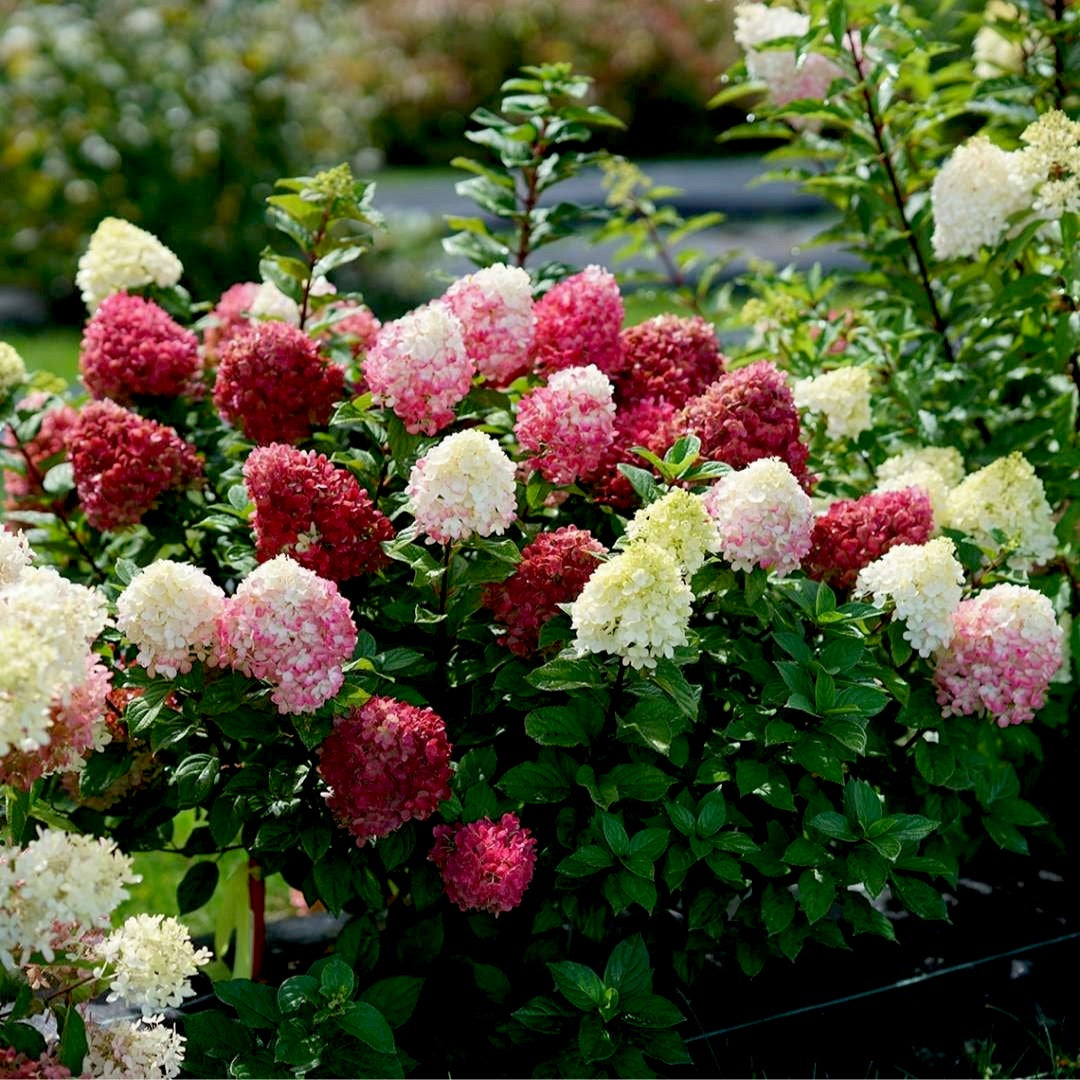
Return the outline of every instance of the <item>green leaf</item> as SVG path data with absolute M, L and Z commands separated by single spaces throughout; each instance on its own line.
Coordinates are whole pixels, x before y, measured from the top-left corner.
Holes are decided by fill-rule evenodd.
M 618 882 L 631 903 L 636 903 L 644 909 L 647 913 L 651 914 L 656 906 L 658 895 L 655 884 L 651 880 L 623 871 L 618 876 Z
M 637 934 L 614 946 L 604 971 L 603 982 L 607 986 L 616 988 L 623 999 L 651 993 L 653 977 L 648 953 L 641 934 Z
M 201 753 L 191 755 L 179 763 L 173 771 L 170 781 L 178 786 L 180 807 L 200 805 L 213 788 L 220 770 L 220 762 L 215 755 Z
M 576 877 L 584 877 L 596 873 L 613 865 L 614 859 L 608 851 L 598 845 L 586 845 L 573 852 L 561 861 L 557 867 L 557 872 Z
M 903 876 L 895 873 L 890 876 L 898 897 L 906 908 L 923 919 L 948 921 L 948 915 L 944 899 L 932 885 L 920 879 Z
M 918 772 L 930 783 L 936 786 L 945 786 L 956 770 L 956 761 L 954 752 L 950 747 L 920 739 L 916 747 L 915 762 Z
M 282 1014 L 290 1014 L 299 1010 L 306 1004 L 316 1004 L 319 999 L 319 983 L 314 977 L 306 975 L 298 975 L 285 980 L 277 990 L 277 1005 Z
M 191 1046 L 197 1047 L 204 1054 L 211 1058 L 228 1061 L 239 1055 L 249 1053 L 253 1048 L 254 1040 L 247 1028 L 219 1010 L 209 1010 L 184 1016 L 184 1032 Z
M 561 771 L 553 765 L 536 762 L 525 762 L 509 769 L 494 786 L 500 790 L 510 799 L 526 803 L 557 803 L 565 801 L 569 795 L 571 788 L 570 783 Z
M 685 716 L 692 720 L 696 720 L 700 703 L 702 688 L 691 684 L 687 681 L 680 668 L 668 659 L 660 659 L 651 673 L 651 678 L 671 699 Z
M 177 895 L 178 913 L 182 915 L 201 907 L 211 899 L 218 883 L 219 869 L 217 863 L 204 861 L 195 863 L 189 867 L 177 887 Z
M 574 1007 L 587 1012 L 595 1011 L 601 1005 L 604 995 L 604 984 L 596 973 L 589 967 L 570 961 L 560 961 L 547 964 L 558 990 Z
M 378 1053 L 391 1054 L 395 1053 L 395 1043 L 393 1033 L 386 1019 L 376 1007 L 367 1001 L 360 1001 L 352 1004 L 346 1011 L 336 1018 L 336 1023 L 343 1031 L 365 1043 Z
M 630 840 L 625 828 L 620 820 L 612 814 L 601 814 L 601 825 L 606 842 L 614 855 L 620 857 L 627 855 L 630 851 Z
M 81 1076 L 83 1071 L 83 1061 L 88 1049 L 85 1024 L 75 1005 L 69 1005 L 62 1015 L 62 1027 L 58 1054 L 60 1061 L 69 1071 L 71 1076 Z
M 815 816 L 808 821 L 808 826 L 831 838 L 846 841 L 854 841 L 858 839 L 857 835 L 852 829 L 848 820 L 845 816 L 833 811 L 826 811 Z
M 325 964 L 319 973 L 321 991 L 325 997 L 333 999 L 346 1000 L 350 999 L 355 991 L 356 983 L 356 977 L 351 967 L 340 958 L 335 956 L 330 958 Z
M 778 934 L 790 925 L 795 913 L 796 907 L 795 901 L 788 889 L 780 888 L 770 882 L 765 888 L 761 901 L 762 919 L 767 933 L 771 936 Z
M 710 837 L 720 830 L 727 821 L 727 805 L 721 790 L 718 788 L 703 797 L 698 804 L 698 814 L 696 828 L 698 835 L 702 837 Z
M 586 745 L 599 734 L 604 722 L 603 712 L 591 702 L 580 701 L 577 705 L 542 707 L 531 712 L 525 717 L 525 730 L 530 737 L 540 744 L 567 747 Z
M 872 824 L 881 818 L 883 812 L 880 798 L 871 786 L 866 782 L 857 780 L 849 780 L 844 789 L 844 806 L 849 819 L 856 821 L 865 831 Z
M 246 979 L 238 979 L 215 983 L 214 994 L 222 1001 L 235 1009 L 242 1024 L 247 1027 L 259 1029 L 273 1029 L 277 1027 L 282 1016 L 277 1004 L 276 992 L 272 987 Z
M 513 1012 L 511 1016 L 529 1030 L 536 1031 L 545 1034 L 557 1034 L 568 1014 L 565 1008 L 551 999 L 543 996 L 538 996 L 533 998 L 523 1006 Z
M 631 799 L 649 802 L 655 802 L 661 800 L 675 780 L 655 766 L 640 764 L 624 764 L 616 766 L 600 780 L 601 787 L 611 783 L 618 791 L 618 799 Z
M 601 688 L 605 686 L 604 676 L 595 663 L 587 657 L 571 660 L 557 658 L 525 675 L 525 681 L 538 689 L 547 691 L 589 688 Z
M 314 881 L 319 897 L 332 913 L 339 913 L 355 893 L 353 885 L 353 868 L 347 855 L 331 850 L 313 866 Z
M 798 885 L 799 905 L 803 911 L 808 922 L 812 925 L 826 915 L 831 910 L 836 892 L 833 878 L 827 873 L 819 870 L 807 869 L 800 876 Z
M 611 1057 L 616 1051 L 616 1045 L 607 1031 L 600 1016 L 595 1014 L 590 1014 L 581 1018 L 578 1031 L 578 1049 L 586 1062 L 593 1062 L 605 1060 Z
M 860 845 L 848 856 L 847 863 L 848 875 L 856 882 L 860 882 L 864 885 L 871 897 L 877 897 L 883 890 L 887 881 L 889 872 L 889 861 L 878 852 L 867 846 Z

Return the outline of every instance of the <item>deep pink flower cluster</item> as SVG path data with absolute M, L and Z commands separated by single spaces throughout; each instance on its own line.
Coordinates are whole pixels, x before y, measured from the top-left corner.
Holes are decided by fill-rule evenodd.
M 77 494 L 89 523 L 98 530 L 112 530 L 137 523 L 166 490 L 191 486 L 202 477 L 202 464 L 193 446 L 183 440 L 173 428 L 142 417 L 108 400 L 91 402 L 84 407 L 70 433 L 68 443 Z
M 226 343 L 222 349 L 214 391 L 214 402 L 223 417 L 243 432 L 251 441 L 261 444 L 276 442 L 296 443 L 307 437 L 315 427 L 324 426 L 329 419 L 333 405 L 344 395 L 344 372 L 320 354 L 315 343 L 298 328 L 284 322 L 267 322 L 249 326 Z
M 7 784 L 28 792 L 34 782 L 42 776 L 74 769 L 83 755 L 93 747 L 104 724 L 107 698 L 110 691 L 111 674 L 94 653 L 87 655 L 85 680 L 72 691 L 66 703 L 57 703 L 52 706 L 48 745 L 29 751 L 13 750 L 0 759 L 0 784 Z
M 528 462 L 528 469 L 539 471 L 546 480 L 557 485 L 569 484 L 596 469 L 613 440 L 615 408 L 610 381 L 593 364 L 582 368 L 567 368 L 552 375 L 547 385 L 536 389 L 524 396 L 518 406 L 514 432 L 521 448 L 532 455 Z
M 389 520 L 379 511 L 351 473 L 334 465 L 327 457 L 312 451 L 301 451 L 287 444 L 276 443 L 253 449 L 242 468 L 248 492 L 256 507 L 252 520 L 258 560 L 264 562 L 283 552 L 323 577 L 337 582 L 378 570 L 389 561 L 379 543 L 393 539 L 395 532 Z
M 621 367 L 613 376 L 617 401 L 621 404 L 650 399 L 670 402 L 679 408 L 691 397 L 702 393 L 724 372 L 725 360 L 719 349 L 713 327 L 700 316 L 682 317 L 672 314 L 662 314 L 642 323 L 623 329 L 620 335 Z
M 930 499 L 921 487 L 910 487 L 899 490 L 869 493 L 857 499 L 836 501 L 814 523 L 810 550 L 803 562 L 803 568 L 807 575 L 839 589 L 848 589 L 854 585 L 859 571 L 898 544 L 922 545 L 928 541 L 933 530 L 933 514 Z
M 518 906 L 532 878 L 536 859 L 534 838 L 513 813 L 505 813 L 498 823 L 487 818 L 463 824 L 437 826 L 434 831 L 436 843 L 429 857 L 440 870 L 448 898 L 463 911 L 476 910 L 485 911 L 497 916 Z
M 649 469 L 647 462 L 631 450 L 636 446 L 641 446 L 660 456 L 664 454 L 674 440 L 675 405 L 647 400 L 629 406 L 619 407 L 615 416 L 613 440 L 596 468 L 583 479 L 584 486 L 588 487 L 597 501 L 611 505 L 619 509 L 628 509 L 636 505 L 639 500 L 630 482 L 617 467 L 621 463 Z
M 335 720 L 334 728 L 319 749 L 319 771 L 330 788 L 326 803 L 337 821 L 356 836 L 359 847 L 368 839 L 387 835 L 411 819 L 426 820 L 436 811 L 440 802 L 450 798 L 451 754 L 443 720 L 430 708 L 421 708 L 387 697 L 377 696 Z
M 354 357 L 359 357 L 368 351 L 374 342 L 382 323 L 366 305 L 352 301 L 341 300 L 333 302 L 326 307 L 320 315 L 327 316 L 343 312 L 347 312 L 335 320 L 332 325 L 321 333 L 320 340 L 325 340 L 333 336 L 347 338 Z
M 507 628 L 507 633 L 498 639 L 517 656 L 527 657 L 536 651 L 542 626 L 559 613 L 559 604 L 575 600 L 607 549 L 587 531 L 573 526 L 568 526 L 549 532 L 542 532 L 522 550 L 520 562 L 512 575 L 503 582 L 490 584 L 484 591 L 483 604 L 492 611 L 494 620 Z
M 808 449 L 800 440 L 801 431 L 798 412 L 785 374 L 768 361 L 758 361 L 743 368 L 724 374 L 700 395 L 688 401 L 676 421 L 677 434 L 691 433 L 700 438 L 702 457 L 727 463 L 735 469 L 741 469 L 760 458 L 777 457 L 784 461 L 805 489 L 809 490 L 813 481 L 806 468 Z
M 613 374 L 621 365 L 619 334 L 625 312 L 616 280 L 611 273 L 598 266 L 589 266 L 585 270 L 558 283 L 535 304 L 536 323 L 531 351 L 533 367 L 544 376 L 566 368 L 594 364 L 605 374 Z
M 1063 631 L 1056 621 L 1049 599 L 1027 587 L 1002 583 L 961 602 L 953 614 L 953 638 L 937 662 L 934 679 L 943 716 L 965 715 L 986 710 L 1001 728 L 1031 720 L 1044 703 L 1049 683 L 1063 662 L 1062 649 Z
M 339 691 L 344 680 L 343 665 L 350 659 L 358 639 L 349 604 L 334 584 L 283 555 L 260 565 L 228 599 L 218 621 L 218 651 L 211 661 L 267 682 L 273 687 L 271 698 L 282 714 L 312 713 Z
M 43 1052 L 38 1058 L 32 1058 L 12 1047 L 0 1048 L 0 1078 L 7 1080 L 29 1080 L 29 1078 L 45 1078 L 45 1080 L 64 1080 L 71 1077 L 71 1071 L 60 1062 L 55 1052 Z
M 210 313 L 213 323 L 207 326 L 203 334 L 204 348 L 207 359 L 215 361 L 223 346 L 252 323 L 247 315 L 259 289 L 259 284 L 255 282 L 241 282 L 230 286 L 220 297 L 217 304 Z
M 157 303 L 119 291 L 104 299 L 86 325 L 81 342 L 79 364 L 83 381 L 93 398 L 109 398 L 124 405 L 139 396 L 172 397 L 195 393 L 200 389 L 197 376 L 201 366 L 196 335 L 181 327 Z
M 10 426 L 5 426 L 0 446 L 22 459 L 26 471 L 3 470 L 4 506 L 6 510 L 47 510 L 54 501 L 43 491 L 42 482 L 52 459 L 66 452 L 68 435 L 78 419 L 78 413 L 68 405 L 60 405 L 43 413 L 38 431 L 31 439 L 24 442 L 21 454 Z M 30 409 L 39 408 L 47 399 L 47 395 L 37 392 L 26 396 L 22 404 Z

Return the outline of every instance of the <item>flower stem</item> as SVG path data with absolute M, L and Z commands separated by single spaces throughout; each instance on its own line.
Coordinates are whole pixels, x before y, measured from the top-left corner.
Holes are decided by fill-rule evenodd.
M 248 870 L 248 888 L 249 906 L 252 918 L 252 980 L 258 980 L 261 973 L 265 951 L 266 935 L 265 906 L 266 888 L 260 865 L 253 859 L 249 859 Z

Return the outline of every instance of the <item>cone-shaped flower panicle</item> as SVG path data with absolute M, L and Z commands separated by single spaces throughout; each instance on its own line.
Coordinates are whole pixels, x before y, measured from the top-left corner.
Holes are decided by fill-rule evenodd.
M 724 371 L 725 360 L 718 347 L 715 329 L 700 316 L 682 317 L 671 314 L 662 314 L 636 325 L 625 328 L 620 332 L 621 366 L 613 377 L 617 401 L 622 405 L 644 400 L 667 401 L 680 408 L 689 398 L 704 392 Z
M 592 265 L 556 285 L 535 304 L 536 323 L 532 346 L 532 364 L 540 374 L 548 376 L 561 369 L 593 364 L 610 376 L 621 366 L 620 332 L 624 314 L 623 304 L 616 279 L 608 270 Z
M 690 577 L 703 565 L 708 554 L 716 552 L 719 547 L 720 537 L 701 497 L 680 488 L 673 488 L 660 498 L 637 511 L 626 527 L 625 540 L 629 546 L 636 544 L 653 545 L 663 549 L 673 556 L 685 576 Z
M 871 403 L 872 378 L 869 369 L 861 366 L 850 366 L 833 370 L 812 378 L 798 380 L 793 387 L 793 395 L 796 406 L 823 415 L 826 419 L 826 435 L 833 440 L 853 440 L 872 426 Z
M 105 298 L 115 292 L 153 285 L 166 289 L 178 283 L 184 268 L 176 255 L 152 234 L 124 220 L 110 217 L 102 220 L 93 234 L 87 250 L 79 260 L 76 282 L 88 311 L 92 313 Z

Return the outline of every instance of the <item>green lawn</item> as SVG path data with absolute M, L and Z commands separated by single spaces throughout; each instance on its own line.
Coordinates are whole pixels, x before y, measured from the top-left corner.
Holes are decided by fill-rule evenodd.
M 10 330 L 0 327 L 0 340 L 12 345 L 22 357 L 30 371 L 46 370 L 60 376 L 69 382 L 75 379 L 78 369 L 78 353 L 81 334 L 78 329 L 65 327 L 32 332 Z

